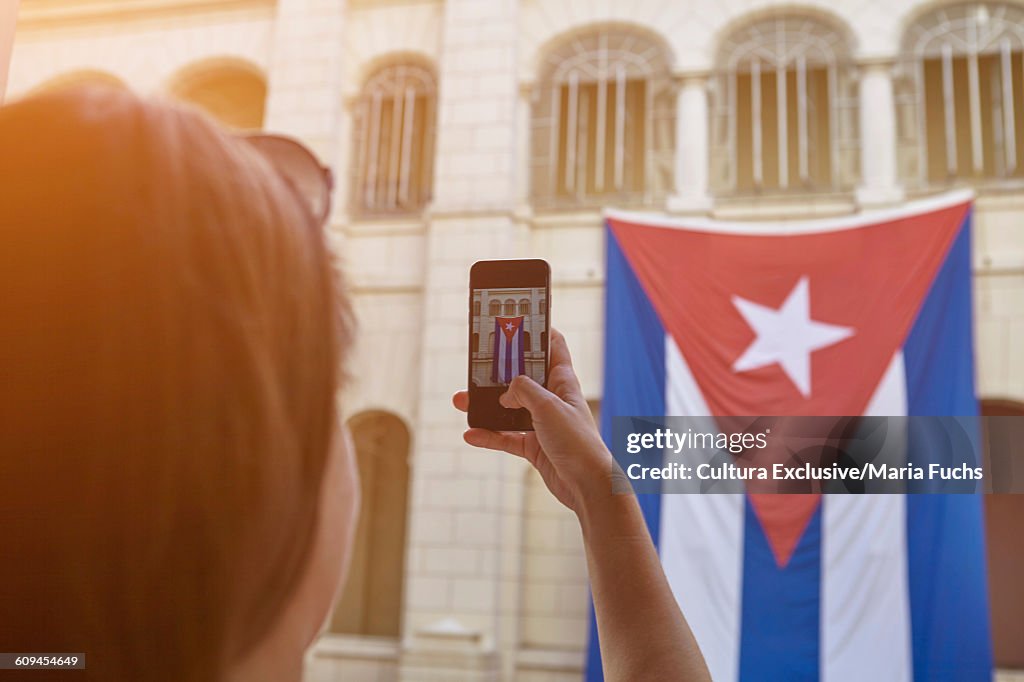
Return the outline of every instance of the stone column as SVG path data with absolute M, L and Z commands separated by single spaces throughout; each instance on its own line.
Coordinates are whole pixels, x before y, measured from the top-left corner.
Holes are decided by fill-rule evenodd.
M 675 191 L 668 201 L 668 210 L 675 213 L 703 213 L 708 211 L 711 205 L 708 188 L 709 142 L 709 121 L 707 79 L 702 75 L 692 75 L 682 79 L 677 95 L 676 108 L 676 126 Z
M 518 90 L 516 83 L 516 28 L 517 0 L 454 0 L 445 3 L 444 40 L 440 70 L 440 92 L 435 183 L 435 212 L 443 214 L 455 211 L 507 210 L 514 200 L 516 167 L 514 133 L 516 126 Z
M 311 147 L 326 164 L 333 165 L 337 147 L 335 143 L 342 97 L 342 62 L 345 46 L 344 24 L 346 0 L 278 0 L 268 80 L 268 93 L 265 128 L 270 131 L 287 133 L 300 139 Z
M 450 395 L 467 384 L 469 266 L 476 260 L 526 256 L 529 231 L 515 220 L 519 90 L 516 81 L 517 0 L 449 0 L 445 1 L 433 204 L 429 211 L 426 237 L 420 387 L 412 464 L 413 486 L 410 527 L 401 679 L 412 682 L 434 680 L 477 682 L 511 679 L 511 661 L 502 661 L 499 651 L 514 648 L 516 622 L 523 471 L 521 463 L 501 454 L 477 451 L 462 443 L 465 416 L 451 408 Z
M 517 155 L 516 190 L 515 205 L 520 212 L 529 211 L 531 194 L 531 144 L 532 112 L 534 89 L 534 84 L 522 84 L 519 90 L 517 109 L 517 121 L 515 130 Z
M 897 178 L 896 117 L 891 66 L 889 62 L 873 62 L 864 66 L 860 78 L 859 104 L 861 184 L 857 191 L 857 202 L 864 207 L 882 206 L 901 202 L 904 195 Z

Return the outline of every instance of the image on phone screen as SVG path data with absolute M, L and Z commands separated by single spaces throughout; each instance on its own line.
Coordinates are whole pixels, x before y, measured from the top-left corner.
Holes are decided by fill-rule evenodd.
M 516 375 L 525 374 L 541 385 L 545 384 L 547 333 L 546 289 L 542 287 L 473 289 L 473 312 L 472 353 L 473 362 L 472 383 L 478 387 L 507 386 Z
M 546 385 L 549 322 L 548 307 L 550 295 L 547 263 L 537 260 L 483 261 L 475 265 L 471 274 L 469 366 L 470 424 L 494 429 L 523 430 L 530 428 L 529 415 L 523 410 L 507 410 L 496 401 L 516 376 L 525 374 L 541 385 Z

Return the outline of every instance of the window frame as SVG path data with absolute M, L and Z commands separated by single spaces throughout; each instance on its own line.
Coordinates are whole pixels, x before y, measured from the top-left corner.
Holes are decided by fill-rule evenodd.
M 853 60 L 853 42 L 848 30 L 827 18 L 796 13 L 756 18 L 734 29 L 719 45 L 709 92 L 711 105 L 710 180 L 712 195 L 724 198 L 752 196 L 852 195 L 859 180 L 859 103 L 856 66 Z M 823 121 L 811 117 L 812 102 L 807 89 L 812 87 L 808 75 L 825 71 L 827 111 L 823 114 L 828 135 L 827 182 L 815 182 L 811 173 L 812 155 L 818 151 L 811 137 L 823 127 Z M 752 187 L 740 188 L 739 119 L 739 77 L 750 79 L 751 167 Z M 775 184 L 766 184 L 765 142 L 767 138 L 765 119 L 766 93 L 774 99 Z M 790 131 L 790 75 L 794 83 L 796 118 L 795 130 Z M 796 165 L 790 163 L 790 134 L 796 138 Z M 763 85 L 766 78 L 774 78 L 774 95 Z
M 433 174 L 437 113 L 437 80 L 434 68 L 415 60 L 395 60 L 376 69 L 365 81 L 352 107 L 351 193 L 349 202 L 352 213 L 361 217 L 368 217 L 417 214 L 427 207 L 433 196 Z M 391 100 L 391 130 L 387 133 L 383 129 L 385 99 Z M 380 158 L 380 147 L 387 134 L 388 140 L 398 139 L 398 144 L 389 144 L 388 158 Z M 385 167 L 386 178 L 383 183 L 375 178 L 381 165 Z M 418 116 L 422 116 L 421 134 L 417 136 Z M 418 190 L 412 200 L 414 173 Z M 415 154 L 418 158 L 414 169 L 412 159 Z M 381 190 L 385 197 L 377 198 Z M 419 109 L 416 102 L 422 99 Z
M 676 86 L 671 79 L 671 52 L 658 36 L 640 28 L 606 24 L 567 35 L 543 56 L 542 69 L 532 93 L 530 157 L 530 192 L 533 205 L 541 209 L 601 206 L 611 201 L 623 205 L 650 203 L 664 199 L 673 191 L 674 175 Z M 627 89 L 638 90 L 635 84 L 642 84 L 643 110 L 639 115 L 627 104 Z M 626 167 L 637 150 L 626 150 L 627 137 L 642 132 L 642 143 L 634 142 L 643 157 L 635 166 Z M 594 89 L 593 169 L 589 165 L 590 117 L 589 89 Z M 565 99 L 565 132 L 562 128 L 562 100 Z M 581 105 L 580 88 L 586 91 Z M 610 175 L 611 188 L 604 186 Z
M 903 183 L 912 191 L 963 185 L 1024 189 L 1024 127 L 1016 121 L 1024 116 L 1024 96 L 1018 100 L 1014 90 L 1024 94 L 1024 76 L 1016 77 L 1015 70 L 1024 73 L 1024 8 L 1007 2 L 961 2 L 933 8 L 924 12 L 907 28 L 902 39 L 901 56 L 897 66 L 896 89 L 899 172 Z M 943 103 L 941 155 L 945 162 L 946 178 L 933 177 L 931 162 L 940 155 L 929 143 L 927 100 L 929 93 L 926 70 L 936 63 L 941 71 L 941 96 Z M 969 134 L 966 158 L 962 158 L 958 136 L 962 122 L 957 105 L 962 87 L 967 87 L 966 115 Z M 995 58 L 999 75 L 999 86 L 981 84 L 982 71 L 981 60 Z M 986 171 L 986 130 L 990 125 L 991 149 L 998 156 L 995 172 Z M 983 102 L 982 87 L 987 87 L 991 101 Z M 957 74 L 961 60 L 966 71 L 966 78 Z

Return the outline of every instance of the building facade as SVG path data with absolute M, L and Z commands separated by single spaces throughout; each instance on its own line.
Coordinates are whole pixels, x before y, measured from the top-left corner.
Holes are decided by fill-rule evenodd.
M 601 396 L 603 261 L 602 208 L 610 206 L 735 220 L 792 219 L 867 211 L 956 186 L 976 188 L 974 255 L 979 395 L 1017 409 L 1024 401 L 1024 6 L 1020 0 L 960 3 L 941 0 L 756 0 L 675 2 L 631 0 L 22 0 L 7 98 L 70 82 L 101 81 L 197 104 L 229 126 L 289 133 L 310 144 L 339 177 L 329 229 L 346 268 L 362 327 L 344 407 L 356 442 L 365 493 L 351 578 L 330 628 L 307 665 L 309 680 L 579 680 L 589 624 L 585 567 L 578 527 L 521 461 L 476 451 L 461 443 L 464 418 L 450 407 L 449 396 L 466 383 L 468 269 L 475 259 L 531 256 L 552 262 L 554 306 L 526 297 L 540 330 L 546 314 L 568 338 L 587 398 L 597 407 Z M 482 298 L 481 338 L 486 337 L 490 300 Z

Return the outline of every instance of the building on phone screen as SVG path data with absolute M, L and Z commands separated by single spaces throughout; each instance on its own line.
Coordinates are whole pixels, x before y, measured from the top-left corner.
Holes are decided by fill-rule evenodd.
M 328 631 L 308 660 L 308 680 L 431 680 L 559 682 L 582 679 L 589 618 L 585 562 L 576 519 L 551 498 L 526 462 L 473 450 L 461 442 L 466 419 L 448 406 L 450 394 L 465 385 L 467 352 L 472 353 L 474 379 L 491 381 L 494 317 L 523 315 L 525 371 L 542 380 L 545 319 L 567 336 L 586 395 L 597 412 L 602 388 L 604 241 L 601 210 L 612 207 L 740 220 L 833 216 L 880 207 L 962 185 L 976 189 L 974 271 L 978 390 L 988 409 L 1024 415 L 1024 30 L 1021 1 L 855 0 L 737 0 L 561 2 L 530 0 L 21 0 L 7 99 L 72 82 L 101 82 L 192 102 L 232 128 L 273 130 L 300 137 L 333 167 L 337 181 L 329 231 L 343 256 L 362 327 L 345 409 L 362 472 L 363 508 L 350 578 Z M 1011 568 L 1023 560 L 1012 520 L 1024 515 L 1020 499 L 988 499 L 990 574 L 996 665 L 1024 669 L 1024 601 Z M 550 310 L 537 290 L 477 291 L 471 336 L 466 331 L 466 290 L 471 262 L 494 257 L 548 259 L 557 305 Z
M 517 341 L 509 350 L 509 355 L 516 354 L 516 366 L 521 362 L 524 367 L 524 373 L 542 385 L 545 380 L 545 360 L 547 345 L 547 302 L 544 288 L 503 288 L 499 289 L 474 289 L 472 299 L 470 349 L 472 364 L 472 381 L 479 387 L 508 385 L 503 376 L 496 376 L 494 372 L 496 353 L 500 353 L 502 349 L 499 327 L 502 320 L 522 318 L 520 322 L 516 322 L 516 332 L 521 326 L 521 335 L 517 334 Z M 520 372 L 515 368 L 513 376 Z

